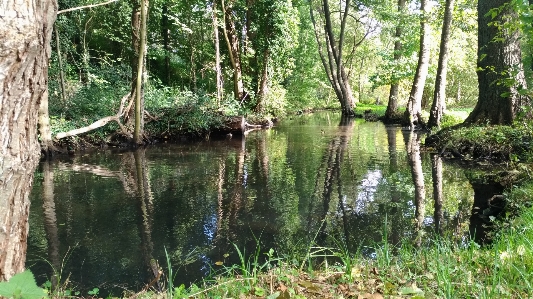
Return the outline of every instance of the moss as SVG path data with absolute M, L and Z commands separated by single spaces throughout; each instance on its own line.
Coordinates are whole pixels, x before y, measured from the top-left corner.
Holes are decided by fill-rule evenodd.
M 433 135 L 427 137 L 425 145 L 434 149 L 446 156 L 466 160 L 490 160 L 496 162 L 531 162 L 533 159 L 533 151 L 530 145 L 533 140 L 533 135 L 528 123 L 524 124 L 516 124 L 512 126 L 453 126 L 442 130 Z

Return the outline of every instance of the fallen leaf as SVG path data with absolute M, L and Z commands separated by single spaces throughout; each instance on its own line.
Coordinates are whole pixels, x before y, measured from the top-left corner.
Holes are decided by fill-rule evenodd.
M 359 295 L 358 294 L 358 299 L 383 299 L 384 297 L 379 293 L 369 294 L 371 293 L 365 293 L 367 294 Z
M 215 265 L 220 266 L 224 264 L 223 261 L 219 261 L 215 262 Z

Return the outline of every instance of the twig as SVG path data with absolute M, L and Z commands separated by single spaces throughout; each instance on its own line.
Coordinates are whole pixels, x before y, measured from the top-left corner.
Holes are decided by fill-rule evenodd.
M 105 2 L 101 3 L 84 6 L 76 7 L 63 10 L 57 12 L 58 15 L 62 13 L 70 12 L 71 11 L 80 10 L 82 9 L 95 7 L 109 4 L 115 2 L 120 1 L 118 0 L 112 0 Z

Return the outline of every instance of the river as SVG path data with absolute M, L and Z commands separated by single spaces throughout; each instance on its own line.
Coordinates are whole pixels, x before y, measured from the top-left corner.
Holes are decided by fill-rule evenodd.
M 167 273 L 167 261 L 173 266 L 175 285 L 197 282 L 228 265 L 239 262 L 239 254 L 262 257 L 272 248 L 274 255 L 288 262 L 300 259 L 311 246 L 319 246 L 372 256 L 376 245 L 384 241 L 396 247 L 407 241 L 422 247 L 436 234 L 460 240 L 468 236 L 474 192 L 462 169 L 420 149 L 421 136 L 376 122 L 367 122 L 359 119 L 343 121 L 338 113 L 322 112 L 285 119 L 271 129 L 252 131 L 245 135 L 176 144 L 160 144 L 132 151 L 113 149 L 62 157 L 41 164 L 36 174 L 31 197 L 27 259 L 26 265 L 35 275 L 38 283 L 68 279 L 70 286 L 84 293 L 96 287 L 100 289 L 100 296 L 110 294 L 121 296 L 124 290 L 139 291 L 152 281 L 157 264 Z

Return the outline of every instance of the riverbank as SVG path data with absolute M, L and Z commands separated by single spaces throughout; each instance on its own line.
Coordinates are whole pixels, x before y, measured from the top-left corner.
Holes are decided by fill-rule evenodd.
M 212 138 L 225 137 L 228 133 L 243 134 L 233 126 L 234 120 L 243 116 L 241 115 L 215 110 L 203 109 L 199 107 L 190 106 L 186 109 L 160 109 L 154 112 L 145 123 L 145 140 L 147 144 L 173 142 L 180 142 L 190 140 L 199 140 Z M 86 133 L 57 140 L 54 140 L 54 146 L 64 152 L 72 153 L 83 150 L 113 147 L 131 147 L 127 138 L 121 134 L 118 125 L 114 122 L 107 125 Z M 341 111 L 333 108 L 319 108 L 315 110 L 309 109 L 305 110 L 289 111 L 285 114 L 274 116 L 270 115 L 246 114 L 245 120 L 251 125 L 268 128 L 275 122 L 284 118 L 296 117 L 302 114 L 317 111 L 330 110 Z M 51 117 L 51 129 L 53 137 L 59 133 L 90 125 L 92 118 L 86 118 L 69 121 L 61 118 Z M 377 121 L 385 112 L 387 106 L 359 104 L 355 110 L 357 117 L 364 118 L 370 121 Z

